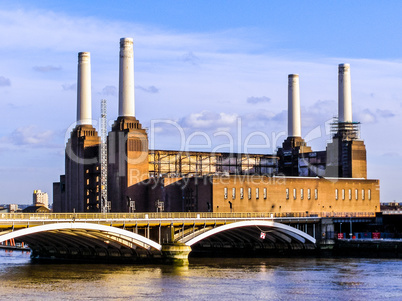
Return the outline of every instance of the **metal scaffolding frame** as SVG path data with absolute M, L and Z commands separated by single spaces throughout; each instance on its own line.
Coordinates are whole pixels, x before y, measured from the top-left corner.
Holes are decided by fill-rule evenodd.
M 331 134 L 332 132 L 334 138 L 340 138 L 344 141 L 356 140 L 360 139 L 360 122 L 340 122 L 336 119 L 330 124 L 331 126 Z
M 100 129 L 101 135 L 101 188 L 101 212 L 106 213 L 109 211 L 108 208 L 107 181 L 107 117 L 107 103 L 106 99 L 101 99 L 101 121 L 100 125 L 101 125 Z
M 273 155 L 255 154 L 229 153 L 189 152 L 183 151 L 149 150 L 149 172 L 151 177 L 166 176 L 170 177 L 193 176 L 200 176 L 218 174 L 237 174 L 242 175 L 246 174 L 267 175 L 273 175 L 277 174 L 277 157 Z

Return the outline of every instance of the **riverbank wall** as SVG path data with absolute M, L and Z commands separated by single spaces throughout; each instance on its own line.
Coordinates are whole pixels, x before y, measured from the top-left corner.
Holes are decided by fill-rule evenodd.
M 353 257 L 359 257 L 382 258 L 402 258 L 402 240 L 398 239 L 340 239 L 335 241 L 331 248 L 320 248 L 324 253 L 330 251 L 332 256 Z

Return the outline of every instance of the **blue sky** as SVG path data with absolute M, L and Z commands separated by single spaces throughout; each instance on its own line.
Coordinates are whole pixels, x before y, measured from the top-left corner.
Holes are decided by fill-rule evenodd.
M 178 149 L 182 138 L 176 124 L 182 128 L 190 150 L 206 150 L 218 147 L 228 139 L 218 133 L 227 132 L 234 138 L 235 152 L 254 133 L 265 133 L 269 143 L 257 135 L 251 138 L 252 152 L 273 153 L 286 136 L 287 74 L 300 73 L 302 117 L 302 133 L 315 150 L 323 150 L 329 137 L 326 124 L 337 114 L 337 64 L 351 63 L 353 110 L 354 121 L 361 121 L 361 134 L 367 148 L 369 178 L 379 178 L 381 182 L 381 201 L 402 201 L 399 176 L 402 165 L 401 112 L 402 84 L 402 21 L 400 17 L 402 1 L 350 1 L 112 1 L 0 1 L 0 178 L 2 190 L 0 203 L 30 203 L 33 189 L 42 189 L 52 195 L 52 184 L 64 171 L 64 145 L 76 115 L 76 92 L 77 52 L 91 51 L 93 119 L 99 118 L 99 103 L 102 98 L 108 99 L 108 120 L 113 121 L 117 116 L 118 59 L 119 38 L 134 37 L 136 115 L 145 127 L 152 129 L 151 148 Z

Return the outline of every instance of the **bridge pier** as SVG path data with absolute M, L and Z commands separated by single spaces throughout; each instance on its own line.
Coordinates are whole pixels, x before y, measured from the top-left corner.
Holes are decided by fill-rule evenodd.
M 166 263 L 171 263 L 177 265 L 189 265 L 188 256 L 191 251 L 192 250 L 190 246 L 188 246 L 183 243 L 165 243 L 167 244 L 162 244 L 162 250 L 161 248 L 162 256 L 162 257 Z

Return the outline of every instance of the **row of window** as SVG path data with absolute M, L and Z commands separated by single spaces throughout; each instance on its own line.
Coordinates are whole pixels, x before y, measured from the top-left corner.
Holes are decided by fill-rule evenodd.
M 86 195 L 89 196 L 90 195 L 90 191 L 88 188 L 86 191 Z M 96 192 L 99 192 L 99 186 L 96 187 Z M 99 197 L 100 196 L 97 196 L 97 201 Z
M 361 199 L 365 201 L 366 194 L 365 189 L 361 189 Z M 297 198 L 297 189 L 293 188 L 293 199 L 296 200 Z M 318 198 L 318 188 L 314 189 L 314 199 L 317 200 Z M 348 189 L 348 196 L 349 200 L 352 200 L 352 189 Z M 368 200 L 371 200 L 371 189 L 367 189 L 367 196 Z M 304 198 L 304 189 L 300 189 L 300 199 L 303 200 Z M 311 198 L 311 189 L 307 189 L 307 199 L 310 200 Z M 335 188 L 335 199 L 338 200 L 339 198 L 339 190 Z M 359 198 L 359 190 L 355 188 L 355 199 L 358 200 Z M 342 192 L 342 200 L 345 200 L 346 196 L 345 193 L 346 195 L 345 189 L 342 189 L 341 194 Z M 289 188 L 286 188 L 286 198 L 288 201 L 290 197 L 289 194 Z
M 88 205 L 90 203 L 90 199 L 88 197 L 86 201 Z M 96 201 L 99 201 L 99 196 L 96 196 Z
M 90 181 L 90 180 L 88 177 L 86 180 L 86 185 L 89 185 Z M 99 182 L 99 176 L 96 177 L 96 182 Z
M 85 172 L 88 174 L 90 170 L 88 169 L 87 168 Z M 99 166 L 96 166 L 96 170 L 98 171 L 99 170 Z
M 100 209 L 99 208 L 99 204 L 96 204 L 96 208 Z M 90 206 L 87 206 L 87 210 L 91 209 L 90 208 Z
M 311 192 L 311 188 L 307 189 L 307 199 L 310 200 L 311 200 L 312 197 Z M 305 196 L 304 195 L 304 188 L 300 189 L 300 199 L 303 200 Z M 314 199 L 317 200 L 318 198 L 318 188 L 314 189 Z M 293 197 L 296 201 L 297 197 L 297 190 L 295 187 L 293 190 Z M 286 200 L 289 200 L 290 196 L 289 195 L 289 188 L 286 188 Z
M 365 189 L 362 189 L 361 192 L 361 200 L 365 200 L 366 196 L 366 194 Z M 355 200 L 358 200 L 359 198 L 359 190 L 357 189 L 355 189 L 354 194 Z M 352 189 L 348 189 L 348 199 L 351 200 L 352 200 Z M 343 188 L 341 192 L 342 196 L 342 200 L 345 200 L 346 196 L 345 188 L 344 190 Z M 371 200 L 371 189 L 368 189 L 367 192 L 367 196 L 368 200 Z M 335 199 L 338 200 L 339 198 L 339 193 L 338 189 L 335 189 Z
M 94 191 L 91 189 L 86 189 L 86 195 L 88 196 L 90 194 L 90 190 Z M 96 185 L 96 192 L 99 192 L 99 185 Z
M 247 194 L 249 201 L 252 197 L 252 188 L 248 188 L 247 190 Z M 260 192 L 259 188 L 255 188 L 255 198 L 258 199 L 260 198 Z M 244 188 L 240 188 L 239 195 L 240 193 L 240 199 L 244 199 Z M 226 186 L 224 189 L 224 199 L 227 199 L 228 197 L 228 189 Z M 232 199 L 235 199 L 236 197 L 236 188 L 232 188 Z M 267 197 L 267 188 L 263 188 L 263 198 L 266 199 Z
M 247 196 L 250 201 L 252 197 L 252 188 L 247 188 Z M 307 199 L 310 200 L 312 199 L 312 191 L 309 187 L 307 190 Z M 260 192 L 259 188 L 255 188 L 255 199 L 259 199 L 260 196 Z M 361 191 L 361 200 L 365 200 L 366 196 L 366 192 L 363 188 Z M 240 188 L 239 195 L 240 195 L 240 199 L 244 199 L 244 188 Z M 305 197 L 304 189 L 302 188 L 300 191 L 300 198 L 302 201 Z M 228 199 L 228 189 L 226 186 L 224 189 L 224 199 Z M 263 198 L 267 200 L 267 188 L 263 187 Z M 232 188 L 232 200 L 236 199 L 236 188 Z M 289 200 L 290 196 L 290 189 L 286 187 L 286 200 Z M 314 190 L 314 199 L 317 200 L 318 198 L 318 190 L 316 187 Z M 297 191 L 295 187 L 293 190 L 293 199 L 296 200 L 297 198 Z M 342 200 L 345 200 L 346 196 L 346 192 L 343 188 L 341 191 L 342 196 Z M 348 189 L 348 196 L 349 200 L 352 200 L 352 189 Z M 371 200 L 371 189 L 367 189 L 367 196 L 368 200 Z M 339 190 L 335 188 L 335 199 L 338 200 L 339 198 Z M 359 190 L 355 188 L 355 199 L 358 200 L 359 198 Z

